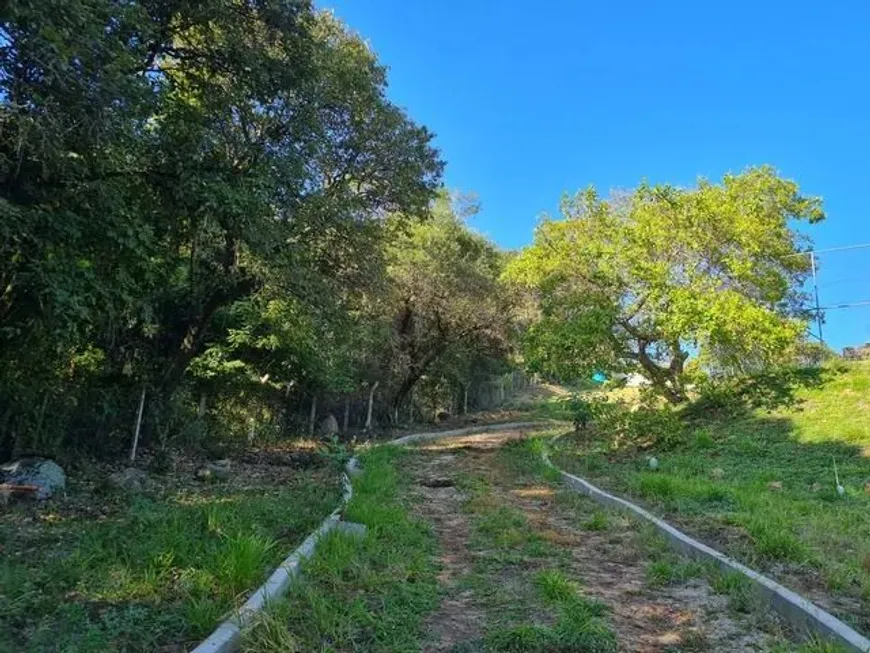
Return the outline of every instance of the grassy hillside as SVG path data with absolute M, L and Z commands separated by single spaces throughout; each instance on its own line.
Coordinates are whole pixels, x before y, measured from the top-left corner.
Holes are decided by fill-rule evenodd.
M 741 413 L 718 414 L 715 410 L 697 410 L 680 443 L 666 450 L 615 447 L 605 433 L 563 439 L 557 458 L 560 465 L 605 487 L 638 500 L 702 539 L 755 567 L 759 567 L 865 632 L 870 632 L 870 406 L 870 362 L 836 365 L 767 389 L 766 404 L 780 404 L 772 409 L 753 408 Z M 837 495 L 834 470 L 835 460 L 845 495 Z M 647 463 L 652 455 L 659 460 L 659 468 L 653 472 Z

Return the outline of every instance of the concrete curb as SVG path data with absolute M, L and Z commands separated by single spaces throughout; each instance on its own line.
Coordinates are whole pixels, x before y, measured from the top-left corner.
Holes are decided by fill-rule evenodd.
M 348 461 L 342 480 L 343 495 L 339 506 L 321 523 L 320 527 L 308 536 L 299 547 L 292 552 L 234 614 L 219 625 L 208 638 L 199 644 L 191 653 L 233 653 L 239 649 L 241 633 L 268 604 L 284 595 L 301 572 L 301 562 L 314 554 L 318 541 L 341 525 L 340 513 L 353 496 L 351 479 L 362 472 L 358 459 L 354 457 Z M 381 444 L 401 445 L 447 437 L 498 430 L 518 430 L 524 428 L 546 426 L 548 422 L 525 422 L 500 425 L 486 425 L 448 431 L 412 434 Z
M 318 529 L 311 533 L 275 570 L 271 575 L 230 618 L 221 623 L 209 637 L 193 649 L 191 653 L 233 653 L 239 649 L 242 629 L 249 625 L 258 614 L 266 608 L 268 604 L 284 595 L 296 577 L 301 573 L 301 561 L 309 558 L 314 554 L 318 542 L 341 523 L 341 511 L 352 497 L 353 493 L 350 476 L 358 472 L 358 460 L 354 457 L 347 463 L 346 472 L 342 477 L 343 495 L 339 505 L 321 524 Z
M 585 480 L 562 470 L 550 461 L 548 454 L 544 452 L 543 456 L 545 463 L 558 472 L 569 487 L 590 497 L 604 505 L 628 511 L 650 522 L 665 535 L 671 547 L 695 559 L 712 562 L 724 571 L 741 573 L 752 582 L 756 590 L 782 618 L 799 631 L 809 631 L 843 646 L 848 650 L 857 653 L 870 653 L 870 640 L 860 634 L 835 617 L 789 589 L 685 534 L 664 521 L 632 503 L 603 491 Z
M 527 428 L 539 428 L 553 425 L 559 422 L 549 421 L 510 422 L 510 423 L 473 426 L 454 430 L 435 432 L 426 432 L 407 435 L 387 442 L 386 444 L 399 446 L 418 443 L 424 441 L 436 440 L 446 437 L 454 437 L 473 434 L 477 434 L 495 431 L 512 430 L 521 430 Z

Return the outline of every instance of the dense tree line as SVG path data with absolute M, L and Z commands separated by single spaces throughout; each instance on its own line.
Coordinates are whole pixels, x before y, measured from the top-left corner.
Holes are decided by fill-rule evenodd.
M 354 400 L 352 420 L 360 421 L 359 399 L 376 396 L 375 414 L 385 421 L 413 404 L 414 389 L 422 383 L 452 398 L 483 369 L 502 372 L 509 328 L 508 293 L 496 290 L 504 256 L 463 224 L 469 203 L 439 190 L 443 164 L 428 132 L 386 98 L 386 72 L 366 44 L 330 14 L 316 11 L 307 0 L 146 0 L 131 2 L 52 0 L 35 3 L 12 0 L 0 10 L 0 458 L 27 450 L 53 451 L 65 445 L 111 448 L 127 442 L 140 398 L 145 394 L 144 436 L 161 441 L 189 429 L 292 429 L 317 398 Z

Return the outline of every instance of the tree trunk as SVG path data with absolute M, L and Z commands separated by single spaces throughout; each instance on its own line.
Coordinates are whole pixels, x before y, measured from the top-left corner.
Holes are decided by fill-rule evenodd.
M 197 418 L 201 420 L 205 416 L 207 404 L 207 394 L 203 391 L 200 396 L 200 399 L 197 410 Z
M 380 382 L 375 382 L 370 389 L 368 401 L 366 421 L 365 420 L 364 431 L 367 433 L 371 431 L 372 425 L 373 400 L 375 392 Z
M 309 426 L 308 430 L 309 434 L 309 437 L 313 437 L 315 432 L 316 413 L 317 407 L 317 394 L 312 395 L 310 412 L 309 417 Z
M 465 415 L 468 413 L 468 393 L 469 389 L 468 384 L 463 384 L 463 397 L 462 414 Z
M 640 346 L 637 355 L 637 360 L 649 376 L 651 383 L 666 399 L 670 404 L 681 404 L 687 399 L 680 380 L 686 354 L 680 353 L 672 359 L 670 366 L 666 368 L 656 364 L 648 354 L 645 346 Z
M 350 398 L 348 395 L 345 399 L 343 418 L 342 425 L 342 432 L 343 434 L 347 433 L 349 425 L 350 407 Z

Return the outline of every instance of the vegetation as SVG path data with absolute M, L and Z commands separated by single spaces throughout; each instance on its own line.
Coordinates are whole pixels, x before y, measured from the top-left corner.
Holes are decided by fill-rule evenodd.
M 807 241 L 792 228 L 793 220 L 815 222 L 824 218 L 819 199 L 800 196 L 796 185 L 777 176 L 772 169 L 764 167 L 725 177 L 719 185 L 702 179 L 694 190 L 643 184 L 629 194 L 602 200 L 593 188 L 562 200 L 562 220 L 547 219 L 537 228 L 534 243 L 512 262 L 507 277 L 533 289 L 539 299 L 540 318 L 531 325 L 524 342 L 529 366 L 566 381 L 591 377 L 594 372 L 636 371 L 642 373 L 659 393 L 675 404 L 686 400 L 687 360 L 694 349 L 706 366 L 715 370 L 750 370 L 778 361 L 796 348 L 804 329 L 800 287 L 809 269 L 808 257 L 796 255 Z
M 423 616 L 435 607 L 437 599 L 436 568 L 433 556 L 434 541 L 428 528 L 410 514 L 404 498 L 408 479 L 398 471 L 407 452 L 382 446 L 363 457 L 364 474 L 355 481 L 355 494 L 347 510 L 347 518 L 366 525 L 369 530 L 363 540 L 339 533 L 331 534 L 318 548 L 314 558 L 305 565 L 304 574 L 285 599 L 269 607 L 268 612 L 244 634 L 243 651 L 286 653 L 321 650 L 325 641 L 335 650 L 396 651 L 420 650 L 421 624 Z
M 756 568 L 763 569 L 788 586 L 804 594 L 863 631 L 870 629 L 870 616 L 865 609 L 870 593 L 870 534 L 865 516 L 870 506 L 866 484 L 870 476 L 870 424 L 865 397 L 870 388 L 870 366 L 863 362 L 758 376 L 724 383 L 700 396 L 681 413 L 679 436 L 664 442 L 653 433 L 637 440 L 613 438 L 607 429 L 596 429 L 566 440 L 556 458 L 558 464 L 608 488 L 635 497 L 695 535 Z M 834 464 L 845 493 L 842 497 L 837 494 Z M 647 460 L 655 455 L 659 469 L 651 470 Z
M 46 506 L 17 505 L 0 515 L 0 646 L 16 650 L 147 650 L 186 645 L 204 634 L 336 503 L 336 469 L 350 454 L 349 433 L 473 411 L 523 369 L 584 391 L 558 395 L 530 410 L 536 416 L 574 419 L 576 433 L 559 451 L 561 464 L 638 497 L 751 564 L 765 567 L 864 629 L 870 628 L 870 531 L 867 524 L 870 433 L 863 395 L 870 391 L 870 367 L 821 365 L 832 353 L 806 341 L 805 281 L 809 241 L 795 226 L 824 219 L 821 202 L 765 166 L 687 188 L 646 184 L 604 200 L 591 188 L 563 200 L 561 220 L 546 219 L 525 251 L 506 253 L 467 226 L 479 203 L 442 187 L 443 164 L 430 133 L 387 98 L 387 73 L 365 41 L 310 0 L 147 0 L 109 3 L 92 0 L 11 0 L 0 7 L 0 462 L 29 455 L 59 458 L 71 472 L 72 493 Z M 386 448 L 370 451 L 347 516 L 370 527 L 364 542 L 332 535 L 306 567 L 306 578 L 245 635 L 250 650 L 411 650 L 421 645 L 423 617 L 438 604 L 434 536 L 406 499 L 405 453 Z M 467 584 L 494 617 L 474 646 L 491 651 L 613 651 L 617 641 L 612 614 L 574 582 L 568 556 L 481 472 L 460 477 L 475 564 Z M 297 469 L 277 483 L 261 477 L 214 487 L 165 479 L 136 498 L 100 486 L 110 470 L 96 458 L 121 459 L 134 436 L 156 471 L 180 448 L 193 460 L 281 442 L 314 428 L 327 415 L 326 473 Z M 536 483 L 564 504 L 534 440 L 500 450 L 496 476 Z M 638 544 L 648 588 L 664 589 L 703 573 L 687 562 L 654 555 Z M 574 513 L 586 539 L 627 536 L 629 526 L 588 504 Z M 652 389 L 622 394 L 589 392 L 590 378 L 639 372 Z M 727 576 L 709 581 L 740 612 L 751 612 L 745 587 Z M 496 571 L 519 582 L 513 607 L 504 604 Z
M 395 420 L 399 407 L 421 414 L 410 397 L 423 378 L 428 405 L 451 411 L 483 371 L 502 368 L 508 293 L 495 291 L 503 256 L 462 224 L 477 204 L 438 190 L 443 165 L 428 133 L 385 97 L 386 73 L 366 44 L 327 12 L 316 11 L 309 0 L 103 3 L 92 0 L 11 3 L 0 9 L 0 388 L 0 460 L 26 453 L 69 454 L 74 450 L 113 454 L 127 447 L 141 395 L 145 393 L 143 444 L 162 445 L 178 435 L 194 439 L 291 433 L 331 410 L 361 428 L 367 421 L 366 399 L 373 394 L 375 421 Z
M 0 651 L 66 651 L 70 652 L 153 651 L 163 647 L 188 648 L 207 635 L 250 589 L 263 582 L 274 567 L 334 508 L 340 495 L 339 477 L 334 468 L 290 471 L 291 477 L 280 475 L 226 485 L 181 485 L 162 494 L 133 496 L 99 487 L 90 492 L 79 487 L 76 497 L 42 512 L 26 505 L 11 507 L 0 514 Z

